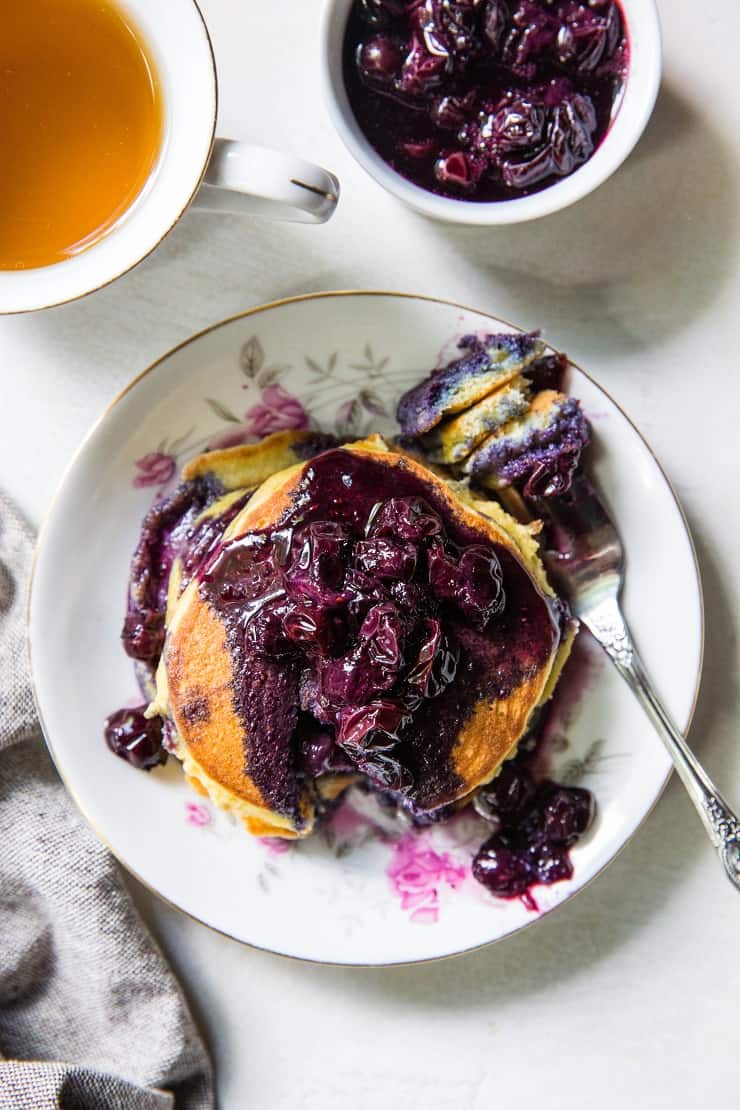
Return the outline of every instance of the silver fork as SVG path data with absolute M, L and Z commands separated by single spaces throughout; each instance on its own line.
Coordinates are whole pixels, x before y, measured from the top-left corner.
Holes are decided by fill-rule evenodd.
M 640 658 L 621 610 L 619 600 L 624 578 L 624 552 L 619 536 L 600 499 L 587 479 L 577 478 L 570 493 L 564 496 L 536 500 L 538 511 L 552 522 L 555 551 L 543 549 L 542 555 L 553 582 L 568 600 L 574 614 L 591 632 L 607 653 L 640 702 L 661 738 L 703 822 L 727 874 L 736 889 L 740 890 L 740 821 L 696 758 L 659 698 Z

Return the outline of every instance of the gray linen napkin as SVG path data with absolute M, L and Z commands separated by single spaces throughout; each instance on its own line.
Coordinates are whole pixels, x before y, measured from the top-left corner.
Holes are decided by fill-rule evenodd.
M 26 662 L 24 611 L 32 548 L 32 534 L 7 499 L 0 492 L 0 1108 L 7 1110 L 211 1110 L 213 1103 L 211 1065 L 176 980 L 134 908 L 111 857 L 86 826 L 58 778 L 38 731 Z

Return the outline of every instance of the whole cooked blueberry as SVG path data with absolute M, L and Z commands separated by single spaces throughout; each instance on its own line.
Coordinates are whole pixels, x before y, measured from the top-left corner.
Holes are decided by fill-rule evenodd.
M 514 73 L 521 78 L 532 78 L 536 72 L 537 64 L 550 54 L 555 45 L 560 28 L 560 23 L 554 11 L 532 0 L 520 0 L 513 12 L 511 29 L 504 44 L 503 57 Z
M 427 50 L 434 56 L 450 56 L 459 63 L 478 48 L 480 42 L 478 34 L 478 23 L 480 0 L 423 0 L 421 4 L 409 5 L 412 22 L 420 32 Z
M 451 647 L 439 621 L 434 618 L 425 618 L 420 625 L 420 641 L 416 661 L 410 668 L 406 676 L 406 682 L 414 695 L 424 698 L 437 698 L 455 678 L 459 656 L 459 652 Z
M 320 725 L 308 714 L 303 713 L 299 716 L 299 721 L 294 734 L 294 741 L 298 745 L 300 767 L 314 778 L 328 769 L 335 746 L 335 741 L 332 732 Z
M 496 777 L 488 784 L 482 788 L 476 802 L 476 810 L 483 816 L 494 816 L 499 818 L 503 824 L 510 825 L 516 824 L 530 808 L 536 793 L 535 785 L 530 775 L 525 769 L 508 762 L 504 763 Z
M 293 543 L 294 560 L 286 572 L 285 578 L 289 595 L 307 597 L 326 604 L 337 604 L 342 601 L 345 569 L 345 557 L 348 549 L 349 533 L 341 524 L 329 521 L 317 521 L 310 524 L 295 535 Z
M 428 557 L 429 583 L 436 596 L 452 603 L 477 627 L 484 628 L 493 616 L 503 609 L 505 602 L 501 565 L 494 551 L 481 545 L 471 545 L 463 549 L 458 558 L 445 550 L 442 542 L 434 541 L 429 550 Z
M 164 643 L 165 633 L 165 617 L 163 612 L 149 609 L 145 609 L 128 614 L 125 620 L 121 636 L 124 649 L 130 657 L 138 660 L 155 663 L 161 654 Z
M 410 541 L 397 542 L 388 537 L 379 536 L 366 540 L 357 542 L 354 549 L 357 566 L 368 574 L 384 579 L 411 579 L 416 568 L 417 558 L 417 549 Z
M 320 680 L 322 697 L 333 705 L 363 706 L 374 700 L 378 694 L 388 690 L 393 686 L 404 663 L 403 651 L 408 624 L 393 603 L 383 603 L 370 608 L 361 625 L 355 646 L 344 656 L 320 659 Z
M 400 794 L 407 792 L 413 787 L 413 777 L 410 770 L 405 766 L 389 752 L 376 750 L 369 748 L 354 754 L 352 758 L 356 768 L 364 774 L 375 786 Z
M 494 104 L 487 105 L 480 111 L 476 120 L 468 129 L 466 134 L 472 148 L 494 161 L 502 154 L 535 148 L 543 141 L 547 119 L 547 110 L 543 100 L 538 92 L 526 93 L 510 91 Z
M 379 505 L 369 521 L 367 530 L 369 536 L 386 536 L 403 540 L 418 541 L 443 533 L 443 526 L 440 517 L 420 498 L 392 498 Z
M 603 5 L 586 7 L 577 0 L 571 0 L 565 6 L 561 14 L 562 20 L 557 39 L 557 56 L 561 64 L 580 74 L 588 74 L 594 71 L 614 53 L 622 36 L 621 21 L 617 5 L 611 1 Z
M 593 818 L 594 812 L 593 796 L 590 791 L 575 787 L 558 787 L 549 796 L 543 808 L 543 827 L 546 838 L 551 841 L 566 844 L 571 843 L 587 830 Z
M 536 879 L 531 862 L 525 855 L 511 847 L 500 835 L 496 834 L 484 843 L 474 858 L 472 868 L 473 877 L 496 896 L 515 897 L 524 894 Z
M 366 650 L 370 659 L 374 662 L 398 670 L 403 662 L 403 646 L 408 626 L 407 622 L 396 607 L 388 602 L 372 607 L 364 620 L 359 632 L 359 642 Z
M 573 874 L 573 868 L 566 845 L 546 841 L 537 850 L 533 857 L 533 866 L 537 876 L 537 880 L 545 884 L 550 884 L 571 878 Z
M 338 727 L 337 742 L 352 754 L 356 754 L 356 749 L 369 747 L 371 741 L 375 752 L 390 750 L 397 740 L 400 729 L 407 720 L 407 716 L 403 707 L 390 700 L 380 700 L 366 705 L 342 708 L 338 716 Z
M 446 130 L 457 131 L 474 116 L 475 94 L 472 90 L 461 96 L 449 95 L 438 96 L 432 103 L 429 113 L 432 122 L 439 128 Z
M 143 705 L 135 708 L 122 709 L 112 714 L 106 719 L 104 733 L 107 744 L 111 751 L 137 768 L 147 770 L 166 762 L 167 755 L 162 746 L 162 722 L 160 718 L 148 718 L 143 714 L 146 707 Z
M 285 618 L 293 609 L 292 603 L 287 600 L 283 590 L 276 590 L 269 595 L 252 603 L 251 610 L 246 618 L 244 627 L 245 643 L 247 647 L 263 655 L 275 658 L 283 656 L 291 651 L 293 645 L 285 633 Z
M 399 78 L 396 84 L 398 92 L 412 99 L 423 99 L 431 95 L 442 83 L 450 68 L 450 62 L 448 54 L 436 54 L 430 53 L 422 38 L 414 34 L 408 52 L 403 62 Z
M 502 174 L 504 182 L 511 187 L 528 188 L 553 176 L 567 176 L 585 162 L 594 151 L 597 117 L 592 100 L 587 94 L 572 93 L 565 96 L 550 112 L 547 143 L 530 157 L 518 161 L 506 159 L 502 164 Z
M 363 44 L 359 49 L 357 63 L 359 72 L 363 79 L 371 83 L 390 84 L 399 71 L 403 60 L 403 56 L 397 44 L 388 35 L 376 35 Z

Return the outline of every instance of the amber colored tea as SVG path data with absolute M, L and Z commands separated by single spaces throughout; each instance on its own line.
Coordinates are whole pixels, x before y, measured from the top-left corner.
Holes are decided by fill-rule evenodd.
M 144 187 L 157 160 L 163 135 L 163 102 L 156 74 L 142 41 L 121 10 L 105 0 L 0 0 L 0 270 L 16 270 L 45 266 L 73 256 L 98 241 L 132 204 Z

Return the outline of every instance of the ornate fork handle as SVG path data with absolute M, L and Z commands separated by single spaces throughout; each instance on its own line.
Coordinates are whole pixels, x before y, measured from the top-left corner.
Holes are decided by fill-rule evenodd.
M 583 621 L 608 654 L 637 697 L 659 733 L 718 853 L 728 877 L 736 889 L 740 890 L 740 821 L 696 758 L 657 695 L 634 645 L 628 628 L 616 599 L 607 599 L 587 613 L 582 614 Z

